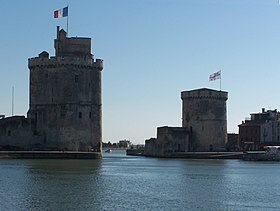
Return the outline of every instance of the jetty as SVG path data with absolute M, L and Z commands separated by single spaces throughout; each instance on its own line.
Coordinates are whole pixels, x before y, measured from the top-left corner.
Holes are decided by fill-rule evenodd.
M 68 151 L 0 151 L 0 159 L 98 159 L 102 157 L 101 153 L 95 152 L 88 152 Z

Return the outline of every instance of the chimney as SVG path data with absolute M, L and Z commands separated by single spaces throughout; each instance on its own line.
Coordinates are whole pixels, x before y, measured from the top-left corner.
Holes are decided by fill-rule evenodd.
M 265 113 L 265 108 L 262 108 L 262 113 Z

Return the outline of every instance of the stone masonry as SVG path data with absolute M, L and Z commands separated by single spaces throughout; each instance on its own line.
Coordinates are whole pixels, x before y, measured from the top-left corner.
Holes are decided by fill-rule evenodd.
M 225 148 L 227 140 L 227 118 L 226 103 L 228 96 L 227 92 L 213 90 L 205 88 L 181 92 L 182 106 L 182 127 L 157 127 L 157 138 L 152 138 L 145 141 L 145 150 L 144 154 L 148 156 L 169 157 L 173 157 L 180 154 L 188 152 L 200 152 L 221 151 L 225 151 Z
M 213 90 L 204 88 L 195 90 L 181 92 L 181 98 L 183 102 L 182 110 L 182 127 L 188 128 L 191 134 L 190 145 L 190 151 L 220 151 L 224 148 L 227 141 L 227 119 L 226 102 L 228 98 L 228 93 L 226 92 Z
M 26 120 L 20 120 L 25 123 L 24 129 L 20 127 L 20 130 L 27 130 L 28 138 L 21 137 L 26 143 L 24 149 L 49 150 L 84 151 L 90 151 L 101 152 L 102 134 L 102 110 L 101 87 L 101 72 L 103 68 L 103 61 L 100 59 L 95 59 L 91 53 L 91 38 L 85 38 L 75 37 L 68 38 L 66 32 L 57 28 L 57 37 L 54 42 L 55 52 L 55 56 L 50 57 L 48 53 L 44 51 L 37 57 L 28 59 L 28 66 L 30 70 L 30 97 L 29 101 L 30 105 Z M 14 131 L 6 132 L 2 136 L 11 136 L 17 133 Z M 5 137 L 0 138 L 0 145 L 10 143 L 4 143 Z M 30 143 L 34 143 L 30 147 Z M 17 139 L 15 135 L 14 139 Z

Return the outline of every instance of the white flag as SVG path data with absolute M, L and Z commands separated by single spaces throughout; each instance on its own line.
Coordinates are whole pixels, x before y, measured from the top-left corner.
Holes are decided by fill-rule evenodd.
M 209 76 L 209 81 L 213 81 L 221 78 L 221 70 L 219 71 L 214 73 Z

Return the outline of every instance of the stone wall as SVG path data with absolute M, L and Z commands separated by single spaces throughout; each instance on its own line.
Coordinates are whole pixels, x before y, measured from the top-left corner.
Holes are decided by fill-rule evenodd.
M 12 116 L 14 117 L 9 117 L 4 119 L 0 119 L 0 149 L 3 150 L 30 150 L 38 147 L 38 143 L 42 142 L 43 137 L 42 136 L 38 136 L 31 131 L 31 126 L 30 119 L 28 119 L 23 116 Z
M 169 127 L 165 126 L 163 127 L 158 127 L 157 130 L 157 137 L 156 139 L 152 139 L 146 140 L 145 145 L 145 155 L 152 156 L 162 156 L 162 157 L 170 155 L 175 153 L 186 152 L 188 151 L 189 143 L 189 134 L 187 128 L 177 127 Z

